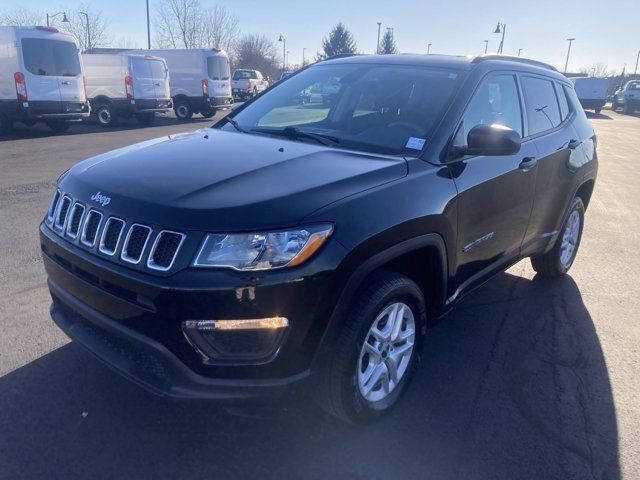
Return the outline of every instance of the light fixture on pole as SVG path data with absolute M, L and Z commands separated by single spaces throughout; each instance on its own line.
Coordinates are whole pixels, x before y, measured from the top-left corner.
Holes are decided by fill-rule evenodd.
M 506 30 L 507 25 L 503 23 L 499 22 L 498 21 L 496 28 L 494 32 L 494 34 L 502 34 L 501 40 L 498 49 L 497 53 L 502 54 L 503 52 L 504 42 Z
M 525 49 L 522 48 L 520 48 L 519 47 L 517 56 L 519 57 L 521 56 L 521 52 Z
M 567 38 L 566 40 L 569 42 L 566 59 L 564 70 L 564 73 L 566 73 L 568 68 L 568 64 L 571 50 L 572 42 L 576 39 L 574 38 Z
M 279 42 L 283 42 L 283 71 L 286 71 L 286 40 L 285 38 L 281 33 L 278 40 Z
M 376 54 L 379 54 L 380 38 L 380 36 L 381 22 L 377 22 L 378 28 L 377 35 L 377 39 Z
M 85 16 L 86 20 L 86 50 L 90 50 L 92 48 L 91 43 L 90 30 L 89 17 L 88 13 L 79 11 L 78 13 Z
M 47 26 L 50 26 L 50 20 L 51 20 L 60 15 L 63 15 L 62 23 L 70 23 L 70 22 L 66 14 L 66 12 L 59 12 L 51 15 L 47 13 L 46 16 L 46 22 Z
M 488 45 L 489 41 L 488 40 L 484 40 L 485 46 L 484 53 L 487 54 L 488 50 Z
M 429 56 L 430 52 L 430 49 L 432 45 L 432 43 L 428 43 L 427 53 Z

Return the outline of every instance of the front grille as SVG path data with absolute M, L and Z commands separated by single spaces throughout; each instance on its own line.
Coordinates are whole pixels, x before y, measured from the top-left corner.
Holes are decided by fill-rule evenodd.
M 69 218 L 70 218 L 69 222 L 67 223 L 66 234 L 72 238 L 77 238 L 80 230 L 80 226 L 85 212 L 85 208 L 81 203 L 76 202 L 73 207 L 70 214 Z
M 111 261 L 129 264 L 138 268 L 162 272 L 169 271 L 174 265 L 180 250 L 186 238 L 185 234 L 169 230 L 159 229 L 124 219 L 106 215 L 100 210 L 88 207 L 61 191 L 55 190 L 44 223 L 49 225 L 53 231 L 81 248 L 112 257 Z
M 63 230 L 69 212 L 69 208 L 71 204 L 71 198 L 65 195 L 60 202 L 55 219 L 54 226 L 57 230 Z
M 152 269 L 163 271 L 169 270 L 173 264 L 178 251 L 185 237 L 185 235 L 181 233 L 163 230 L 159 233 L 151 250 L 147 266 Z
M 102 213 L 95 210 L 90 210 L 86 218 L 82 231 L 81 239 L 81 243 L 89 247 L 94 247 L 96 240 L 98 231 L 103 217 Z
M 151 234 L 151 228 L 138 224 L 133 224 L 130 229 L 125 240 L 121 256 L 122 260 L 136 264 L 140 262 L 143 253 Z
M 99 250 L 101 252 L 108 255 L 113 255 L 117 249 L 124 228 L 125 222 L 122 220 L 111 216 L 106 223 L 102 235 Z

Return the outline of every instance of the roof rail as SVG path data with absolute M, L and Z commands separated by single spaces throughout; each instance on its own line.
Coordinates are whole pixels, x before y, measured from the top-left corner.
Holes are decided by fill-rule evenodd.
M 483 54 L 474 58 L 471 63 L 477 64 L 488 60 L 501 60 L 518 62 L 551 70 L 558 72 L 557 68 L 549 64 L 539 61 L 531 59 L 516 56 L 499 54 Z
M 320 61 L 331 60 L 336 59 L 349 57 L 362 55 L 363 54 L 355 53 L 342 53 L 327 57 Z

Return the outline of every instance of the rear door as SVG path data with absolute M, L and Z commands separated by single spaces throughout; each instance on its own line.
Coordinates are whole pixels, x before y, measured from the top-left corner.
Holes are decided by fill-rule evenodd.
M 59 79 L 57 74 L 58 70 L 52 48 L 54 40 L 38 37 L 22 37 L 20 43 L 20 47 L 24 69 L 23 73 L 25 77 L 28 98 L 30 101 L 47 102 L 52 102 L 50 106 L 52 110 L 51 113 L 60 113 L 61 106 L 60 105 L 61 97 L 59 83 Z
M 134 98 L 139 99 L 152 99 L 156 98 L 155 81 L 153 77 L 152 69 L 150 64 L 151 60 L 142 56 L 131 56 L 131 62 Z
M 462 289 L 473 284 L 518 257 L 522 241 L 526 231 L 533 203 L 536 173 L 535 158 L 537 154 L 533 141 L 524 140 L 518 153 L 505 156 L 466 156 L 451 163 L 450 166 L 458 192 L 458 222 L 456 286 Z M 468 106 L 454 139 L 454 146 L 465 146 L 468 132 L 475 126 L 481 124 L 489 125 L 498 124 L 511 128 L 523 136 L 524 128 L 520 95 L 516 75 L 511 73 L 492 73 L 482 80 Z
M 58 83 L 60 91 L 60 97 L 63 102 L 69 102 L 65 107 L 67 111 L 76 111 L 81 107 L 80 103 L 85 101 L 84 85 L 83 74 L 80 61 L 80 55 L 78 47 L 75 41 L 68 40 L 57 43 L 52 46 L 53 53 L 58 70 Z
M 159 59 L 148 59 L 148 63 L 150 70 L 154 86 L 155 98 L 160 99 L 168 99 L 170 95 L 169 91 L 168 72 L 165 62 Z
M 225 55 L 213 55 L 206 58 L 209 83 L 209 96 L 214 97 L 231 97 L 230 69 L 229 60 Z

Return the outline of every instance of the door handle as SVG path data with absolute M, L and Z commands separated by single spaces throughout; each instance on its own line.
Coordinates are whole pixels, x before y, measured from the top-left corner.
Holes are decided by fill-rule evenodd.
M 70 82 L 68 81 L 61 81 L 61 84 L 64 85 L 70 85 Z
M 574 149 L 575 149 L 582 144 L 582 141 L 578 140 L 570 140 L 568 144 L 568 148 L 573 150 Z
M 533 168 L 537 163 L 537 159 L 534 157 L 525 157 L 521 162 L 519 165 L 519 169 L 520 169 L 526 172 L 527 171 Z

